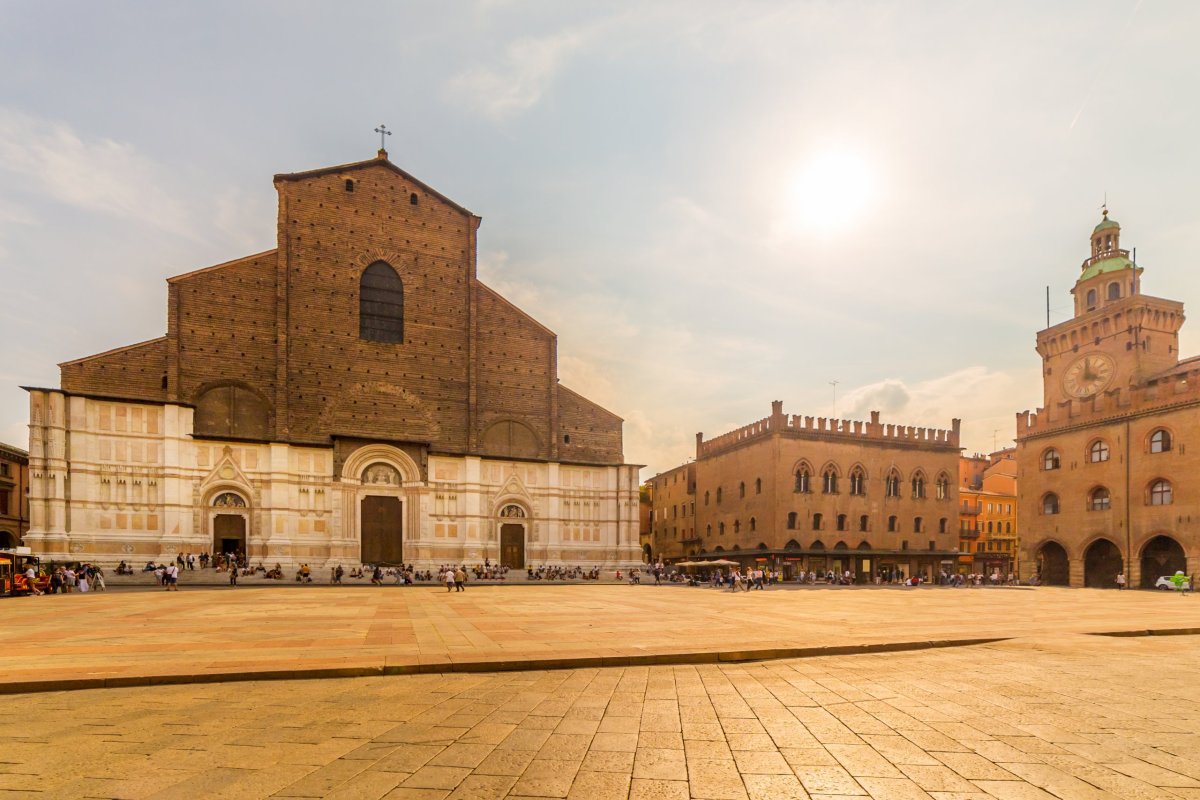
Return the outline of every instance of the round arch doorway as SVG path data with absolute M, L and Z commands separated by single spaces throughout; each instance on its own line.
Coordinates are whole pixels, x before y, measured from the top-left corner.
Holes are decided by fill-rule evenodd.
M 1186 571 L 1186 557 L 1180 544 L 1170 536 L 1158 535 L 1149 541 L 1142 550 L 1141 561 L 1141 588 L 1155 589 L 1155 582 L 1160 576 L 1172 576 L 1178 571 Z
M 507 504 L 499 511 L 500 564 L 511 569 L 526 569 L 525 556 L 525 551 L 527 516 L 524 508 L 515 504 Z
M 1113 542 L 1103 538 L 1095 541 L 1086 549 L 1084 561 L 1084 586 L 1088 588 L 1117 588 L 1116 576 L 1124 571 L 1123 557 L 1119 549 Z
M 1069 586 L 1069 564 L 1067 554 L 1064 548 L 1056 542 L 1046 542 L 1037 552 L 1037 571 L 1042 585 Z

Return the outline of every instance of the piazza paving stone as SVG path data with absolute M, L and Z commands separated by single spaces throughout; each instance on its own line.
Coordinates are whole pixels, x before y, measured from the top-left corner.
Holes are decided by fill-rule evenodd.
M 711 588 L 612 585 L 472 586 L 460 594 L 429 587 L 191 587 L 185 577 L 181 592 L 131 591 L 4 599 L 4 630 L 17 645 L 0 652 L 0 691 L 66 687 L 69 681 L 85 687 L 256 677 L 263 678 L 620 665 L 727 661 L 844 652 L 865 648 L 908 648 L 985 639 L 1107 632 L 1200 631 L 1200 597 L 1158 592 L 1015 588 L 781 588 L 736 594 Z M 858 686 L 832 678 L 809 696 L 820 703 L 795 746 L 861 743 L 858 736 L 885 731 L 910 713 L 905 707 L 888 709 L 880 719 L 853 705 L 873 699 Z M 748 718 L 752 702 L 732 684 L 714 687 L 713 700 L 727 719 Z M 691 720 L 671 703 L 657 703 L 642 728 L 676 733 Z M 752 749 L 770 725 L 732 732 L 737 749 Z M 950 734 L 935 727 L 925 735 Z
M 5 600 L 5 627 L 15 643 L 0 659 L 1 700 L 0 797 L 127 798 L 746 798 L 1060 798 L 1200 798 L 1200 635 L 1200 598 L 1157 593 L 1065 590 L 777 590 L 731 595 L 707 588 L 586 586 L 484 588 L 453 595 L 429 589 L 200 590 L 175 593 L 133 592 Z M 597 657 L 747 654 L 806 647 L 805 658 L 603 666 Z M 420 664 L 428 673 L 288 681 L 331 663 L 354 669 L 387 662 Z M 153 681 L 265 673 L 273 679 L 146 686 Z M 111 677 L 110 688 L 54 691 L 52 685 L 95 675 Z M 1100 636 L 1092 634 L 1151 630 L 1176 635 Z M 853 653 L 861 645 L 922 648 Z M 990 643 L 932 648 L 921 644 L 982 640 Z M 22 682 L 39 680 L 41 692 L 20 693 Z M 506 671 L 483 669 L 500 658 Z

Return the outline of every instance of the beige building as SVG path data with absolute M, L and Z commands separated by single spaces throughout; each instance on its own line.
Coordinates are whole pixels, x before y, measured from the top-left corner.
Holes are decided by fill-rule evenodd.
M 21 545 L 29 524 L 29 508 L 27 492 L 29 484 L 29 461 L 28 454 L 25 450 L 0 442 L 0 548 L 7 548 Z
M 789 577 L 800 571 L 853 572 L 860 583 L 877 576 L 920 575 L 934 579 L 942 571 L 953 572 L 957 559 L 959 420 L 948 431 L 881 423 L 879 412 L 872 412 L 870 422 L 785 415 L 782 402 L 775 401 L 769 417 L 708 440 L 697 433 L 695 461 L 654 477 L 654 557 L 672 560 L 694 556 L 723 557 L 784 572 Z
M 547 562 L 612 567 L 639 562 L 637 467 L 623 461 L 621 418 L 558 383 L 557 336 L 476 278 L 476 236 L 480 218 L 391 163 L 384 151 L 368 161 L 274 177 L 279 199 L 277 248 L 170 278 L 167 282 L 167 332 L 159 338 L 61 364 L 61 388 L 30 388 L 31 525 L 25 543 L 52 558 L 164 558 L 183 552 L 240 552 L 265 563 L 408 563 L 426 567 L 452 562 L 498 561 L 514 567 Z
M 1017 417 L 1022 576 L 1039 575 L 1044 583 L 1096 587 L 1116 587 L 1116 575 L 1123 574 L 1130 586 L 1152 586 L 1159 576 L 1195 570 L 1200 550 L 1200 448 L 1194 440 L 1200 437 L 1200 358 L 1180 359 L 1178 333 L 1184 321 L 1182 303 L 1142 294 L 1142 270 L 1120 246 L 1121 228 L 1106 212 L 1090 237 L 1090 250 L 1074 288 L 1074 317 L 1037 333 L 1037 350 L 1043 361 L 1044 401 L 1036 413 L 1022 412 Z

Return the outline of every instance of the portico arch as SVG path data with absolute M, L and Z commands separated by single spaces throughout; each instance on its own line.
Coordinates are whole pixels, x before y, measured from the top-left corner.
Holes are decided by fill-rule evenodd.
M 1124 572 L 1124 562 L 1122 554 L 1117 545 L 1105 538 L 1098 538 L 1087 547 L 1084 554 L 1084 586 L 1090 588 L 1117 588 L 1116 575 Z
M 251 511 L 248 491 L 238 484 L 221 482 L 210 487 L 206 494 L 205 504 L 205 517 L 211 537 L 213 554 L 237 554 L 244 559 L 250 555 L 251 523 Z
M 1187 561 L 1185 553 L 1178 541 L 1166 534 L 1158 534 L 1145 543 L 1141 550 L 1141 577 L 1140 584 L 1142 588 L 1154 588 L 1156 582 L 1159 577 L 1173 575 L 1177 571 L 1187 572 Z
M 1041 585 L 1069 586 L 1070 582 L 1069 560 L 1066 550 L 1059 542 L 1049 540 L 1042 543 L 1036 551 L 1037 572 Z

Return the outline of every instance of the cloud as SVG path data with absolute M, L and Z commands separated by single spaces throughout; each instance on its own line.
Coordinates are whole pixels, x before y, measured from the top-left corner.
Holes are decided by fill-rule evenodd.
M 970 420 L 963 424 L 961 441 L 965 449 L 983 452 L 1008 445 L 1015 435 L 1015 409 L 1020 406 L 1022 396 L 1035 403 L 1037 398 L 1028 396 L 1038 385 L 1038 368 L 1003 372 L 982 366 L 971 366 L 944 375 L 910 384 L 898 379 L 890 378 L 853 389 L 838 401 L 838 417 L 865 420 L 873 410 L 880 411 L 883 423 L 949 428 L 953 418 Z
M 567 30 L 539 38 L 523 38 L 508 44 L 501 65 L 477 66 L 460 73 L 449 81 L 447 88 L 450 97 L 459 104 L 484 116 L 499 121 L 523 112 L 536 105 L 551 85 L 565 61 L 585 43 L 586 35 L 580 31 Z
M 196 238 L 189 213 L 165 188 L 169 183 L 167 172 L 160 164 L 138 153 L 134 147 L 108 139 L 84 139 L 67 125 L 8 108 L 0 108 L 0 170 L 22 179 L 19 187 L 42 194 L 67 205 L 151 224 L 174 234 Z M 9 180 L 10 191 L 19 185 Z

